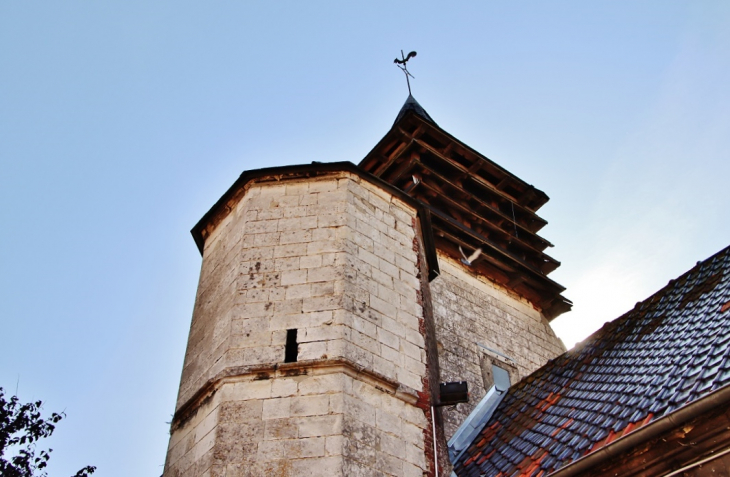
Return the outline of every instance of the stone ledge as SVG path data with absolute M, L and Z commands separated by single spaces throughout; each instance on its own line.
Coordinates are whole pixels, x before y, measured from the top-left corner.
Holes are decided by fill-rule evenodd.
M 210 379 L 188 400 L 175 412 L 171 424 L 171 432 L 180 428 L 196 413 L 199 407 L 213 397 L 224 384 L 243 381 L 252 381 L 273 379 L 281 377 L 308 376 L 314 376 L 338 373 L 342 373 L 352 378 L 366 383 L 411 405 L 415 405 L 418 400 L 418 391 L 381 374 L 367 369 L 346 359 L 319 359 L 288 363 L 280 363 L 272 365 L 243 366 L 226 368 Z

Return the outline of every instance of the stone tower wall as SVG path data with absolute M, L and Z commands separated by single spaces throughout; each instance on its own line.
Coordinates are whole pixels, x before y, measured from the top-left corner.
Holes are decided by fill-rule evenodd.
M 511 376 L 512 385 L 566 350 L 563 343 L 555 334 L 544 316 L 527 301 L 480 276 L 473 274 L 463 264 L 439 253 L 440 276 L 430 283 L 438 349 L 441 381 L 468 381 L 471 402 L 443 409 L 442 414 L 444 422 L 446 438 L 450 438 L 459 426 L 486 393 L 482 373 L 484 355 L 495 357 L 495 353 L 490 353 L 479 346 L 479 343 L 515 360 L 516 374 Z
M 384 475 L 421 477 L 428 472 L 429 416 L 423 409 L 424 383 L 427 371 L 417 264 L 416 215 L 414 208 L 356 175 L 344 172 L 317 178 L 251 183 L 205 242 L 202 269 L 164 476 L 289 476 Z M 299 354 L 296 363 L 283 363 L 287 329 L 298 329 Z

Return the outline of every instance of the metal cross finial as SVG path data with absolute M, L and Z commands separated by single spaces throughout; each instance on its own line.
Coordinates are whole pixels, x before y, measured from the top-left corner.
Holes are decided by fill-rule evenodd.
M 417 55 L 416 51 L 411 51 L 406 57 L 401 49 L 401 54 L 402 59 L 395 59 L 394 62 L 404 73 L 406 77 L 409 92 L 409 96 L 411 94 L 411 90 L 410 86 L 409 77 L 416 78 L 412 75 L 411 75 L 407 69 L 407 64 L 406 64 L 409 60 Z

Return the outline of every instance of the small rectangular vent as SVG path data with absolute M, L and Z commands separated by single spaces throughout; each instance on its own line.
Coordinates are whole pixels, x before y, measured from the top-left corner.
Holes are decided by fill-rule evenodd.
M 284 362 L 287 363 L 293 362 L 297 362 L 298 354 L 297 329 L 288 329 L 287 332 L 285 350 L 285 357 Z
M 460 403 L 465 403 L 469 401 L 468 396 L 468 386 L 466 381 L 457 382 L 440 383 L 440 394 L 438 406 L 454 405 Z

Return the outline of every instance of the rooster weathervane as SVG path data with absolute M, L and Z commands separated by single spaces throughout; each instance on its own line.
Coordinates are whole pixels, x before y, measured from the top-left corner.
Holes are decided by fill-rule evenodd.
M 401 59 L 395 58 L 394 62 L 398 68 L 402 70 L 406 77 L 409 93 L 410 96 L 411 92 L 409 77 L 415 78 L 407 69 L 407 63 L 409 60 L 417 55 L 416 51 L 409 52 L 407 56 L 404 56 L 403 50 L 401 50 Z

